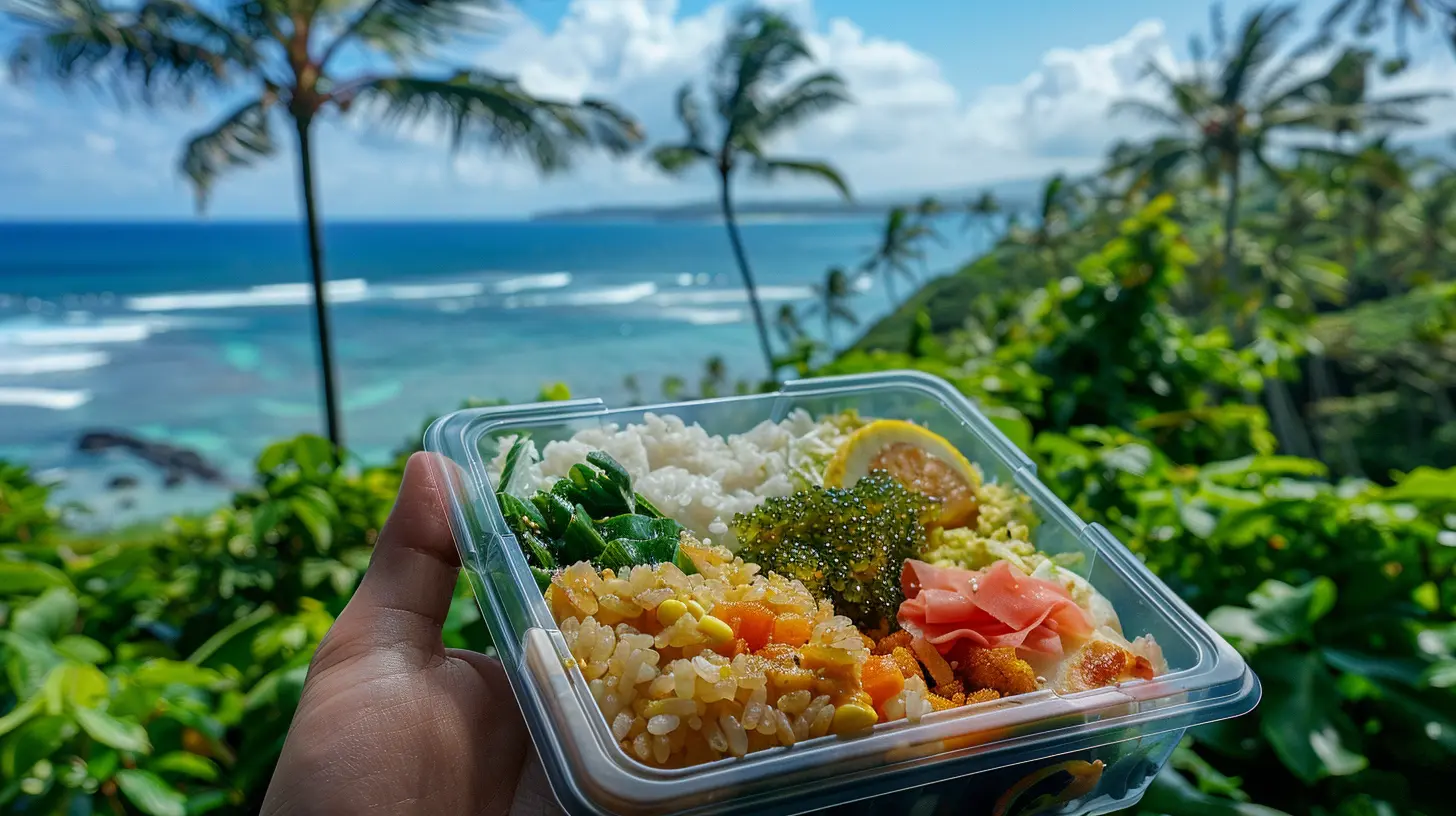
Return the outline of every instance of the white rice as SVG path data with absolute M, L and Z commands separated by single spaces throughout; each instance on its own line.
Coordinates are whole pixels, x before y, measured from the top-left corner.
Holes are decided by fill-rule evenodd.
M 841 416 L 817 422 L 804 410 L 796 410 L 779 423 L 765 421 L 745 433 L 727 436 L 710 435 L 698 424 L 689 425 L 674 415 L 645 414 L 643 423 L 621 426 L 610 424 L 581 431 L 568 440 L 548 442 L 538 456 L 533 442 L 509 489 L 517 495 L 528 496 L 548 488 L 594 450 L 602 450 L 622 464 L 633 477 L 634 488 L 668 516 L 687 527 L 695 535 L 736 550 L 737 543 L 728 525 L 736 514 L 753 510 L 767 497 L 785 496 L 807 486 L 821 484 L 824 466 L 858 421 Z M 514 438 L 505 437 L 490 470 L 497 475 Z

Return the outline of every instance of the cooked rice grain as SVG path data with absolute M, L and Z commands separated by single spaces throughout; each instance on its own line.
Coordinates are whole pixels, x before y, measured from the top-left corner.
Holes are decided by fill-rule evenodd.
M 768 574 L 716 547 L 704 547 L 685 535 L 682 545 L 700 571 L 690 577 L 671 563 L 635 567 L 623 577 L 581 562 L 557 573 L 547 597 L 569 649 L 585 677 L 614 738 L 628 754 L 645 763 L 669 767 L 692 765 L 821 736 L 830 732 L 837 705 L 864 702 L 858 675 L 869 650 L 848 619 L 834 614 L 830 603 L 817 601 L 799 582 Z M 743 641 L 714 641 L 690 611 L 664 626 L 655 611 L 667 598 L 697 602 L 709 617 L 719 603 L 758 601 L 778 615 L 801 615 L 815 624 L 810 642 L 800 649 L 774 643 L 752 654 Z M 636 615 L 624 616 L 621 609 L 636 609 Z

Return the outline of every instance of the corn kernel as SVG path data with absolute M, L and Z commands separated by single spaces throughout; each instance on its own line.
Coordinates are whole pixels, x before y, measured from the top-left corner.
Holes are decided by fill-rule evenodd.
M 732 642 L 734 636 L 732 628 L 725 622 L 711 615 L 702 615 L 698 622 L 698 629 L 712 641 L 716 643 Z
M 800 665 L 807 669 L 845 669 L 857 665 L 854 656 L 846 650 L 817 644 L 811 644 L 801 648 L 801 656 Z
M 858 702 L 842 704 L 835 709 L 831 726 L 834 733 L 838 735 L 847 735 L 873 726 L 878 720 L 878 716 L 874 710 Z
M 675 599 L 669 599 L 661 602 L 657 608 L 656 615 L 660 623 L 665 626 L 671 625 L 688 612 L 688 607 L 682 602 Z
M 692 613 L 695 618 L 701 619 L 706 613 L 703 607 L 697 602 L 694 600 L 690 599 L 685 602 L 685 609 Z

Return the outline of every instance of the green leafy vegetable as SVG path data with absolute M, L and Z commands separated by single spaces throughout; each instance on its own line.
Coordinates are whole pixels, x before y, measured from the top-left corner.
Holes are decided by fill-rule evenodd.
M 636 565 L 672 562 L 688 573 L 696 571 L 690 560 L 680 554 L 678 544 L 684 528 L 633 491 L 630 473 L 605 452 L 593 451 L 550 488 L 525 500 L 503 491 L 496 495 L 504 518 L 515 535 L 535 579 L 543 591 L 549 587 L 552 569 L 587 560 L 599 569 L 626 570 Z M 518 441 L 507 455 L 506 469 L 519 466 Z M 504 476 L 499 483 L 508 484 Z

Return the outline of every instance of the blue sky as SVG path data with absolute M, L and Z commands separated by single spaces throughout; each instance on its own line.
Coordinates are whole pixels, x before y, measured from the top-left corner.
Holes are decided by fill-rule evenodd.
M 815 122 L 772 147 L 781 153 L 827 157 L 845 170 L 859 195 L 957 188 L 1092 168 L 1113 139 L 1139 135 L 1140 124 L 1108 116 L 1112 100 L 1147 92 L 1139 71 L 1152 58 L 1172 65 L 1187 60 L 1186 40 L 1206 28 L 1207 6 L 1195 0 L 1027 0 L 1010 4 L 985 0 L 773 0 L 803 23 L 817 57 L 846 76 L 859 104 Z M 188 132 L 205 126 L 225 109 L 219 102 L 164 112 L 121 109 L 87 91 L 19 85 L 0 79 L 0 218 L 192 218 L 192 196 L 175 171 L 176 152 Z M 519 162 L 473 149 L 452 155 L 442 135 L 427 127 L 389 133 L 372 126 L 365 116 L 320 126 L 318 160 L 324 213 L 335 218 L 439 218 L 514 217 L 545 208 L 619 202 L 644 203 L 702 199 L 711 191 L 709 178 L 665 179 L 637 159 L 615 161 L 589 156 L 569 175 L 543 181 Z M 506 13 L 490 40 L 453 47 L 452 60 L 519 76 L 533 92 L 571 98 L 585 94 L 613 99 L 640 117 L 653 140 L 677 138 L 669 107 L 675 87 L 699 74 L 733 6 L 704 0 L 526 0 Z M 210 216 L 220 218 L 288 218 L 296 213 L 291 159 L 286 150 L 263 164 L 226 177 L 215 188 Z M 1456 69 L 1441 54 L 1402 83 L 1451 88 Z M 746 197 L 817 195 L 812 187 L 784 185 L 746 191 Z M 14 40 L 15 26 L 0 22 L 0 45 Z M 1231 22 L 1254 3 L 1228 2 Z M 1302 17 L 1315 20 L 1325 4 L 1307 3 Z M 1432 128 L 1456 123 L 1442 111 Z M 287 148 L 289 132 L 276 126 L 276 138 Z

